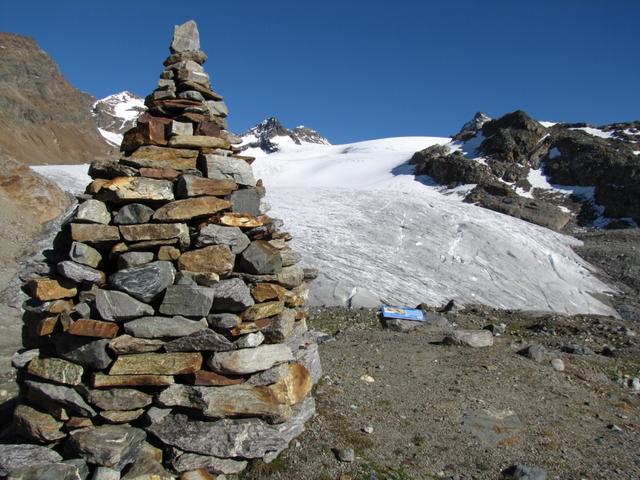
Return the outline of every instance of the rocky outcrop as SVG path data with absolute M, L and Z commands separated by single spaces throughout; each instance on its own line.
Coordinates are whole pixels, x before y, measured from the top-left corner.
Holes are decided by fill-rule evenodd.
M 277 118 L 273 117 L 270 117 L 240 135 L 243 141 L 241 149 L 245 150 L 249 148 L 259 148 L 266 153 L 272 153 L 279 150 L 278 143 L 278 136 L 297 145 L 305 143 L 310 143 L 330 145 L 329 140 L 318 132 L 307 127 L 299 126 L 291 130 L 283 126 Z
M 16 366 L 22 394 L 13 419 L 23 441 L 43 443 L 60 451 L 66 460 L 87 462 L 95 478 L 141 478 L 139 471 L 152 467 L 154 478 L 170 478 L 192 468 L 210 468 L 213 473 L 239 473 L 251 459 L 273 460 L 303 428 L 316 409 L 310 391 L 321 375 L 316 338 L 307 332 L 305 304 L 309 289 L 297 255 L 286 245 L 291 236 L 278 230 L 282 223 L 259 212 L 256 216 L 237 211 L 230 197 L 242 191 L 255 191 L 259 199 L 266 193 L 263 185 L 256 182 L 249 162 L 225 138 L 227 109 L 220 95 L 214 92 L 202 64 L 207 57 L 199 49 L 199 35 L 194 21 L 176 27 L 169 57 L 158 88 L 146 100 L 149 110 L 124 137 L 136 139 L 123 145 L 121 162 L 90 169 L 94 179 L 71 219 L 60 232 L 45 267 L 26 284 L 32 298 L 25 305 L 23 341 L 31 350 Z M 215 181 L 226 188 L 205 195 L 182 188 L 184 175 Z M 155 457 L 150 464 L 144 453 L 148 433 L 164 451 L 177 450 L 172 460 Z M 13 479 L 13 463 L 5 468 Z M 41 467 L 35 462 L 18 467 Z M 197 247 L 196 238 L 207 245 Z
M 92 97 L 77 90 L 66 80 L 55 63 L 37 44 L 33 38 L 7 33 L 0 33 L 0 48 L 2 52 L 0 59 L 0 146 L 18 161 L 27 164 L 55 164 L 86 163 L 88 159 L 113 156 L 117 151 L 109 146 L 99 134 L 91 115 Z

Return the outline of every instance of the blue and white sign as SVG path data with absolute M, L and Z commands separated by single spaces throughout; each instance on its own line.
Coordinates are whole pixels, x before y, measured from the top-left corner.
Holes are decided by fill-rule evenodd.
M 422 310 L 418 309 L 414 309 L 403 307 L 381 305 L 381 311 L 383 318 L 392 318 L 415 321 L 425 321 L 426 319 Z

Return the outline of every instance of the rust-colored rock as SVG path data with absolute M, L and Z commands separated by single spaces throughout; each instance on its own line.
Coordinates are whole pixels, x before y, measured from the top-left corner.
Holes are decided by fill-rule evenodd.
M 215 273 L 221 276 L 227 276 L 233 269 L 235 260 L 235 256 L 227 245 L 215 245 L 194 250 L 182 254 L 178 261 L 178 268 L 185 271 L 201 273 Z
M 265 318 L 254 321 L 256 322 L 243 322 L 238 325 L 230 330 L 231 335 L 238 336 L 256 332 L 268 328 L 272 324 L 272 320 L 268 318 Z
M 205 196 L 180 200 L 166 204 L 158 209 L 153 216 L 153 220 L 162 222 L 185 221 L 200 217 L 208 217 L 231 207 L 231 201 L 223 200 L 213 196 L 205 197 Z
M 119 327 L 117 323 L 95 320 L 85 319 L 81 319 L 72 323 L 67 330 L 67 333 L 72 335 L 81 336 L 103 338 L 113 338 L 117 335 Z
M 179 249 L 172 246 L 161 246 L 158 251 L 157 258 L 158 260 L 173 261 L 177 260 L 181 256 L 181 252 Z
M 112 242 L 116 242 L 120 240 L 120 234 L 118 228 L 119 227 L 99 224 L 93 224 L 71 223 L 71 236 L 74 241 L 90 244 L 95 244 Z
M 288 291 L 281 286 L 276 284 L 270 283 L 257 283 L 251 290 L 251 294 L 256 302 L 259 303 L 265 302 L 271 300 L 284 301 Z
M 285 403 L 289 405 L 294 405 L 302 402 L 310 391 L 313 385 L 309 372 L 305 366 L 299 363 L 289 364 L 289 372 L 287 376 L 276 383 L 268 387 L 276 399 L 281 403 Z
M 254 228 L 259 227 L 265 225 L 262 219 L 247 214 L 239 213 L 226 213 L 220 217 L 219 223 L 226 226 L 233 226 L 243 228 Z
M 190 378 L 189 383 L 200 386 L 223 386 L 234 385 L 244 383 L 245 379 L 241 377 L 228 377 L 215 372 L 201 370 L 194 373 Z
M 206 136 L 211 136 L 215 137 L 220 136 L 221 129 L 219 125 L 215 122 L 209 121 L 203 121 L 198 123 L 196 128 L 194 132 L 195 135 Z
M 294 288 L 291 290 L 285 290 L 285 303 L 287 307 L 293 308 L 297 307 L 301 307 L 305 304 L 308 299 L 309 293 L 310 292 L 308 283 L 304 283 L 299 286 Z
M 144 145 L 166 145 L 167 142 L 165 134 L 165 128 L 169 120 L 161 117 L 154 117 L 146 113 L 138 118 L 136 127 L 125 132 L 120 148 L 122 152 L 131 152 Z
M 72 430 L 76 429 L 89 427 L 93 426 L 93 422 L 90 418 L 82 417 L 71 417 L 65 422 L 64 427 L 67 430 Z
M 189 352 L 185 353 L 150 353 L 123 355 L 119 356 L 111 367 L 109 374 L 112 375 L 174 375 L 194 373 L 201 368 L 203 359 L 201 354 Z
M 268 302 L 256 304 L 250 307 L 242 313 L 241 317 L 246 321 L 250 322 L 277 315 L 283 311 L 284 307 L 284 302 L 280 301 L 271 301 L 273 302 Z
M 52 317 L 46 317 L 39 320 L 35 327 L 34 333 L 38 336 L 46 336 L 52 334 L 55 328 L 59 321 L 59 316 L 54 316 Z
M 34 279 L 29 282 L 29 287 L 33 298 L 42 301 L 47 301 L 73 297 L 77 294 L 77 290 L 75 286 L 72 282 L 46 277 L 40 277 Z
M 100 373 L 95 373 L 92 378 L 92 386 L 96 388 L 105 387 L 118 387 L 141 386 L 167 386 L 175 383 L 172 375 L 149 375 L 145 374 L 141 375 L 108 375 Z
M 138 167 L 159 168 L 168 168 L 178 170 L 195 169 L 198 155 L 198 151 L 191 149 L 170 148 L 154 146 L 142 146 L 128 156 L 120 160 L 124 163 Z

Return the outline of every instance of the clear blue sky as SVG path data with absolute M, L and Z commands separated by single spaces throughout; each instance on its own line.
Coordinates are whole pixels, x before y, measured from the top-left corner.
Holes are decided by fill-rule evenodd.
M 202 46 L 210 58 L 205 65 L 217 90 L 224 95 L 231 111 L 230 128 L 239 132 L 268 116 L 276 115 L 287 127 L 302 124 L 314 127 L 337 143 L 392 136 L 453 134 L 478 109 L 494 117 L 519 108 L 542 120 L 586 121 L 598 124 L 640 118 L 639 0 L 543 0 L 389 1 L 367 0 L 358 1 L 248 0 L 224 1 L 76 0 L 0 1 L 0 30 L 33 36 L 60 65 L 63 72 L 73 85 L 98 97 L 128 89 L 143 97 L 153 89 L 168 51 L 173 25 L 194 18 L 199 24 Z

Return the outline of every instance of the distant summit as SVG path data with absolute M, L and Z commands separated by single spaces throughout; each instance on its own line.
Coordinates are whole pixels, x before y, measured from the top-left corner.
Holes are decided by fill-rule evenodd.
M 245 132 L 241 135 L 242 141 L 241 148 L 244 150 L 251 148 L 259 148 L 267 153 L 272 153 L 279 150 L 280 145 L 290 143 L 298 145 L 307 144 L 316 144 L 331 145 L 330 141 L 325 137 L 315 130 L 304 126 L 298 126 L 293 129 L 289 129 L 282 125 L 278 119 L 274 117 L 269 117 Z
M 137 118 L 141 114 L 146 110 L 143 99 L 128 91 L 113 94 L 106 97 L 95 102 L 92 107 L 92 113 L 101 135 L 111 144 L 119 147 L 122 140 L 122 134 L 134 126 Z

